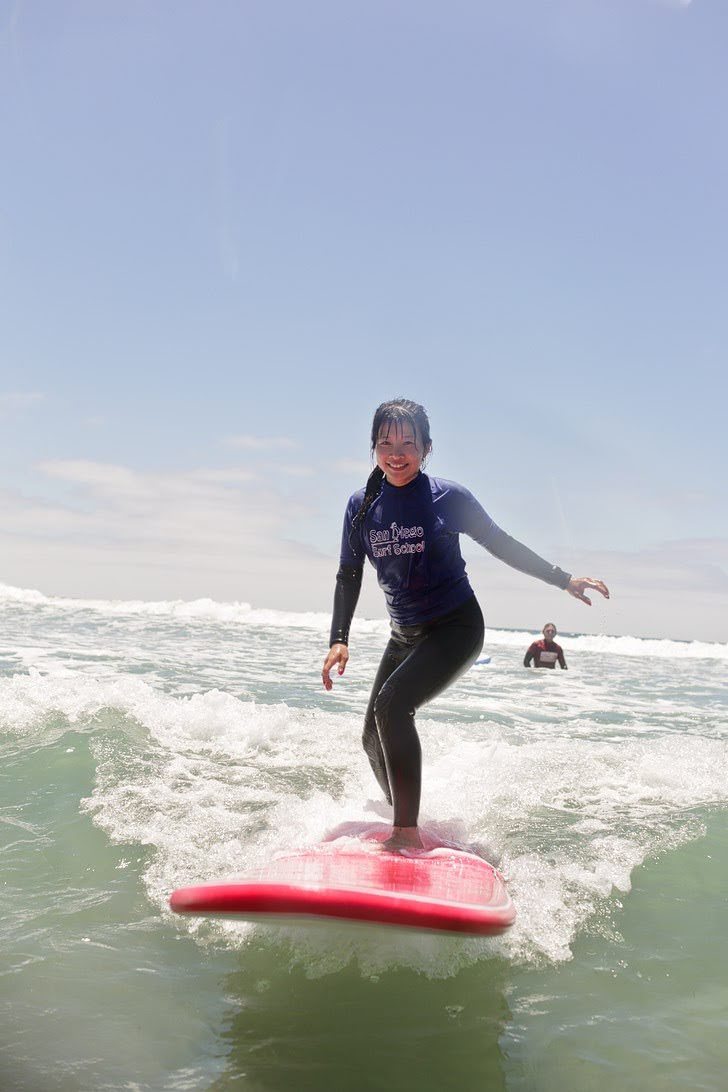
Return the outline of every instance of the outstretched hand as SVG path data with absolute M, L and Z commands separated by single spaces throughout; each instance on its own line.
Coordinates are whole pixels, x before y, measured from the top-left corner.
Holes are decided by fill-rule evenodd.
M 333 685 L 330 675 L 332 669 L 338 662 L 338 674 L 340 677 L 344 673 L 349 656 L 348 647 L 342 643 L 335 643 L 330 649 L 323 666 L 322 673 L 322 677 L 324 688 L 328 691 L 332 689 Z
M 571 577 L 568 585 L 566 589 L 570 595 L 591 606 L 591 599 L 587 597 L 584 593 L 586 589 L 593 589 L 602 594 L 604 598 L 609 599 L 610 595 L 607 587 L 602 581 L 593 579 L 589 577 Z

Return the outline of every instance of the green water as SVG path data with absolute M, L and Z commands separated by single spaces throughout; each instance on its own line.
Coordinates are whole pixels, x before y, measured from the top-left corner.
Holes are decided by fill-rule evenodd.
M 728 926 L 728 899 L 724 877 L 728 860 L 728 831 L 724 815 L 706 815 L 707 836 L 640 867 L 633 875 L 633 889 L 612 916 L 616 935 L 583 937 L 574 942 L 574 960 L 559 967 L 513 973 L 507 992 L 512 1015 L 500 1044 L 508 1062 L 508 1089 L 549 1091 L 553 1089 L 587 1092 L 609 1088 L 663 1090 L 722 1090 L 728 1086 L 728 952 L 724 943 Z
M 281 934 L 258 933 L 238 948 L 220 940 L 195 941 L 175 918 L 162 916 L 146 896 L 140 877 L 151 849 L 111 844 L 78 805 L 93 789 L 94 765 L 88 733 L 64 732 L 54 742 L 3 754 L 0 1032 L 2 1092 L 94 1092 L 105 1089 L 244 1089 L 253 1092 L 339 1088 L 351 1090 L 515 1090 L 587 1092 L 592 1089 L 723 1090 L 728 1066 L 728 904 L 724 883 L 728 851 L 725 812 L 704 813 L 705 835 L 636 869 L 630 894 L 605 901 L 602 912 L 573 943 L 573 960 L 557 965 L 512 965 L 503 958 L 486 958 L 448 978 L 434 978 L 399 967 L 369 978 L 355 965 L 314 978 Z

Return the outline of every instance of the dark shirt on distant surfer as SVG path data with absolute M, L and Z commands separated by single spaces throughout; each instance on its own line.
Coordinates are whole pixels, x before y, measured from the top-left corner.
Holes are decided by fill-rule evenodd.
M 563 670 L 567 668 L 562 647 L 555 642 L 543 638 L 532 643 L 526 652 L 523 663 L 525 667 L 530 667 L 532 659 L 535 667 L 555 669 L 557 660 Z

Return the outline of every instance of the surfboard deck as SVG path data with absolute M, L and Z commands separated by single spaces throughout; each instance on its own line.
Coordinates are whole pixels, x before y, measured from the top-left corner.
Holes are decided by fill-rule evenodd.
M 387 851 L 381 844 L 392 832 L 387 824 L 369 824 L 352 833 L 274 857 L 268 865 L 252 874 L 175 890 L 170 898 L 171 910 L 183 914 L 280 923 L 285 919 L 316 918 L 429 930 L 462 935 L 487 936 L 502 933 L 514 923 L 515 909 L 502 877 L 495 867 L 478 855 L 426 836 L 424 850 Z

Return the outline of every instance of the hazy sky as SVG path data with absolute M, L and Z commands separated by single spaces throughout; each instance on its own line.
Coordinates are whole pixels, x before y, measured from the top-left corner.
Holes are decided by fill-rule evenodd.
M 426 0 L 191 2 L 187 0 L 0 0 L 0 582 L 58 595 L 158 599 L 211 597 L 285 609 L 330 609 L 344 503 L 367 475 L 370 419 L 378 402 L 402 394 L 427 405 L 435 443 L 430 472 L 464 482 L 506 530 L 563 568 L 604 578 L 614 591 L 611 603 L 587 609 L 560 593 L 511 572 L 470 543 L 464 552 L 489 625 L 537 628 L 552 617 L 561 629 L 722 640 L 728 639 L 728 515 L 725 442 L 728 272 L 727 200 L 728 5 L 722 0 Z M 360 612 L 382 616 L 383 602 L 369 569 Z

